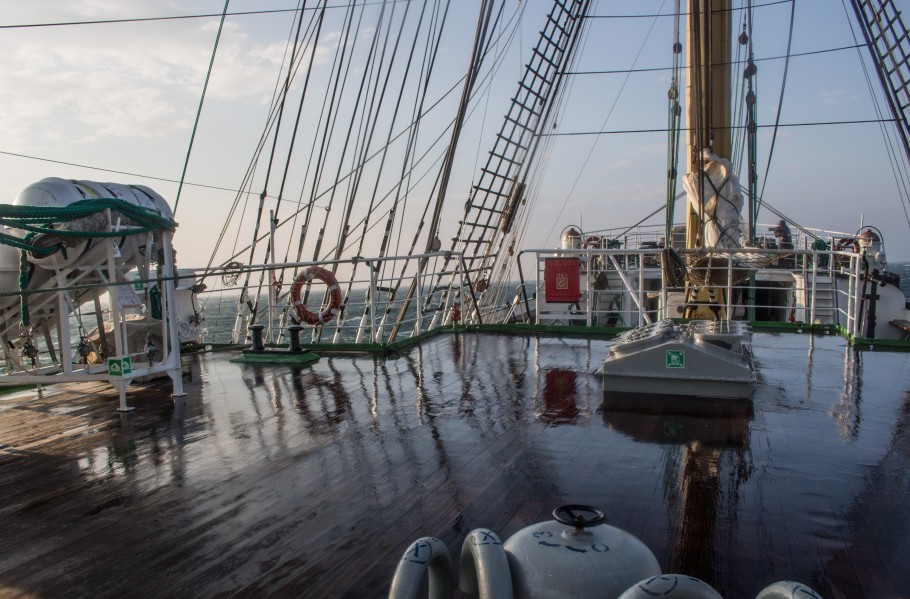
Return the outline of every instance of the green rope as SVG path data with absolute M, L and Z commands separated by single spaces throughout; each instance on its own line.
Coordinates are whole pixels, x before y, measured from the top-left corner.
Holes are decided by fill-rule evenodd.
M 145 233 L 152 231 L 175 231 L 176 223 L 154 211 L 115 198 L 102 198 L 89 201 L 82 201 L 63 207 L 41 207 L 10 205 L 0 205 L 0 225 L 29 232 L 24 239 L 0 232 L 0 244 L 7 245 L 39 255 L 50 255 L 60 250 L 62 246 L 41 247 L 30 242 L 37 236 L 45 234 L 61 238 L 114 238 Z M 130 220 L 130 228 L 118 231 L 73 231 L 54 228 L 54 225 L 90 216 L 108 210 Z
M 36 225 L 40 223 L 50 224 L 57 222 L 73 220 L 101 212 L 108 209 L 126 217 L 140 225 L 149 226 L 171 231 L 175 229 L 176 223 L 172 220 L 162 216 L 156 211 L 150 210 L 122 200 L 113 198 L 100 198 L 87 201 L 80 201 L 64 207 L 39 207 L 15 205 L 0 205 L 0 222 L 10 227 L 21 228 L 20 225 Z
M 11 246 L 17 249 L 29 251 L 37 254 L 48 255 L 57 251 L 59 248 L 52 247 L 48 248 L 38 248 L 28 243 L 21 238 L 2 233 L 0 233 L 0 244 Z
M 27 254 L 25 250 L 21 250 L 20 255 L 19 274 L 18 281 L 20 292 L 27 289 L 29 281 Z M 23 328 L 27 327 L 31 324 L 29 316 L 27 297 L 24 293 L 21 297 L 21 321 Z
M 174 231 L 177 223 L 155 211 L 116 198 L 103 198 L 79 202 L 63 207 L 41 207 L 14 205 L 0 205 L 0 226 L 30 232 L 22 238 L 0 232 L 0 243 L 20 250 L 20 258 L 18 284 L 21 295 L 21 320 L 23 328 L 30 326 L 30 321 L 26 291 L 29 283 L 27 253 L 45 257 L 60 251 L 66 259 L 66 248 L 60 243 L 47 247 L 37 246 L 31 241 L 40 235 L 48 234 L 58 238 L 115 238 L 157 231 Z M 125 218 L 129 221 L 129 228 L 117 231 L 74 231 L 52 228 L 60 223 L 81 219 L 106 210 Z

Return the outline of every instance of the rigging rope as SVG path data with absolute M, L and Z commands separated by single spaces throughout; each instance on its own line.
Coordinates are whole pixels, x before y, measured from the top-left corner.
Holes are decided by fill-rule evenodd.
M 22 24 L 0 25 L 0 29 L 18 29 L 52 27 L 130 23 L 197 19 L 219 17 L 223 13 L 206 13 L 202 14 L 178 15 L 159 17 L 147 17 L 82 21 Z M 306 9 L 294 8 L 296 9 L 276 9 L 230 12 L 226 16 L 238 16 L 261 15 L 297 12 L 303 10 L 315 12 L 316 8 Z M 370 2 L 371 1 L 360 2 L 360 6 L 367 6 L 384 5 L 388 3 L 410 3 L 415 0 L 378 0 Z M 334 4 L 328 9 L 337 9 L 348 8 L 358 3 L 355 1 L 349 4 Z
M 391 143 L 394 129 L 402 103 L 417 41 L 417 36 L 415 36 L 411 46 L 410 56 L 405 66 L 398 95 L 390 121 L 386 138 L 377 172 L 382 174 Z M 378 175 L 375 179 L 366 214 L 362 220 L 363 227 L 360 237 L 356 255 L 361 255 L 367 233 L 370 229 L 369 224 L 369 218 L 373 213 L 380 182 L 380 178 Z M 410 3 L 406 7 L 392 53 L 391 60 L 383 85 L 380 102 L 384 99 L 392 71 L 392 66 L 398 53 L 400 43 L 403 38 L 404 27 L 410 7 Z M 387 223 L 386 231 L 379 249 L 379 257 L 384 256 L 387 248 L 391 223 Z M 360 170 L 364 168 L 369 159 L 366 155 L 368 145 L 364 147 L 365 153 L 359 165 Z M 425 12 L 425 4 L 423 6 L 417 27 L 419 31 Z M 357 223 L 355 227 L 361 224 Z
M 674 67 L 670 66 L 668 67 L 657 67 L 630 69 L 592 70 L 579 71 L 575 70 L 565 71 L 564 75 L 574 75 L 578 76 L 589 75 L 601 75 L 657 72 L 672 71 Z M 866 44 L 857 44 L 789 54 L 789 58 L 800 58 L 835 52 L 867 48 Z M 785 60 L 788 55 L 781 55 L 758 58 L 754 58 L 752 62 L 759 62 Z M 733 65 L 749 65 L 749 60 L 732 60 L 727 62 L 720 62 L 714 64 L 717 66 Z
M 756 204 L 755 212 L 756 217 L 762 206 L 764 190 L 767 183 L 772 158 L 776 141 L 780 120 L 790 61 L 790 54 L 792 46 L 795 18 L 795 0 L 791 0 L 791 9 L 787 48 L 787 56 L 784 67 L 779 100 L 773 133 L 768 156 L 765 167 L 765 173 L 761 188 L 758 192 L 758 198 Z
M 592 156 L 597 143 L 596 139 L 588 152 L 578 172 L 554 221 L 554 223 L 547 235 L 546 239 L 549 239 L 553 234 L 557 225 L 561 218 L 563 213 L 577 186 L 586 167 Z M 615 109 L 629 79 L 630 75 L 627 74 L 620 87 L 601 125 L 601 129 L 606 125 Z M 636 65 L 644 50 L 646 43 L 654 29 L 657 19 L 654 18 L 644 38 L 632 63 L 633 67 Z M 659 9 L 661 12 L 666 2 L 666 0 L 663 0 Z M 542 133 L 541 136 L 552 135 L 559 135 Z
M 750 244 L 754 244 L 756 240 L 756 232 L 758 209 L 756 198 L 758 174 L 757 124 L 756 106 L 757 98 L 757 69 L 754 64 L 753 21 L 752 0 L 748 0 L 749 9 L 746 14 L 748 33 L 748 55 L 749 65 L 745 74 L 748 88 L 746 96 L 747 124 L 748 130 L 746 131 L 748 164 L 748 181 L 747 190 L 749 213 L 749 232 L 748 239 Z
M 668 135 L 667 186 L 665 232 L 666 247 L 671 247 L 672 233 L 675 211 L 675 201 L 678 176 L 678 165 L 681 119 L 681 110 L 678 83 L 680 78 L 682 45 L 680 39 L 680 0 L 675 0 L 674 38 L 672 47 L 673 57 L 673 69 L 668 97 Z
M 895 147 L 899 142 L 894 140 L 894 131 L 884 125 L 883 113 L 869 72 L 860 50 L 858 48 L 857 52 L 876 115 L 883 120 L 880 129 L 885 145 L 902 208 L 905 218 L 910 228 L 910 211 L 907 210 L 910 203 L 910 191 L 908 191 L 908 166 L 906 160 L 897 157 L 901 152 Z M 842 6 L 846 15 L 854 41 L 858 42 L 857 37 L 844 0 L 842 0 Z M 857 48 L 867 47 L 857 44 Z M 870 52 L 874 52 L 874 48 L 869 48 Z M 902 170 L 898 165 L 903 165 Z
M 434 101 L 417 116 L 406 125 L 385 144 L 367 157 L 366 161 L 356 167 L 364 168 L 368 163 L 387 152 L 393 143 L 405 136 L 411 134 L 415 127 L 419 126 L 421 122 L 427 118 L 432 111 L 440 107 L 444 101 L 463 83 L 464 75 L 448 88 Z M 434 141 L 429 144 L 429 148 L 419 157 L 414 162 L 414 166 L 409 168 L 407 164 L 403 165 L 402 181 L 413 173 L 417 165 L 423 161 L 445 134 L 444 130 Z M 313 191 L 314 195 L 313 200 L 295 211 L 294 215 L 310 210 L 315 206 L 315 202 L 331 194 L 335 184 L 320 192 Z M 495 67 L 484 76 L 484 85 L 489 86 L 506 56 L 506 52 L 504 48 L 494 60 Z M 248 250 L 250 246 L 246 245 L 224 260 L 223 264 L 231 263 Z M 397 189 L 392 188 L 385 195 L 381 201 L 376 204 L 375 208 L 379 209 L 384 203 Z M 354 176 L 356 171 L 352 170 L 339 179 L 338 184 Z M 514 28 L 509 30 L 509 38 L 514 38 L 515 33 Z M 392 206 L 394 210 L 398 205 L 401 199 L 396 199 Z M 278 229 L 290 221 L 286 219 L 278 225 Z M 442 154 L 434 159 L 434 163 L 442 159 Z M 206 272 L 212 271 L 211 260 Z M 446 127 L 450 127 L 454 119 L 452 119 Z M 266 235 L 262 235 L 257 241 L 264 239 Z M 500 38 L 507 32 L 502 32 Z M 245 192 L 240 192 L 239 197 Z M 421 179 L 426 177 L 425 173 Z M 413 143 L 408 140 L 408 144 Z
M 260 194 L 253 234 L 253 239 L 250 245 L 249 263 L 252 263 L 256 248 L 257 239 L 266 198 L 277 147 L 278 138 L 281 131 L 281 123 L 283 116 L 292 77 L 293 69 L 289 67 L 285 80 L 278 108 L 275 127 L 275 132 L 264 179 L 262 192 Z M 251 317 L 254 321 L 256 317 L 260 294 L 257 293 L 255 302 L 250 306 L 247 295 L 252 272 L 247 271 L 238 301 L 238 313 L 244 304 L 250 307 Z M 289 64 L 293 65 L 301 43 L 301 34 L 304 11 L 301 10 L 298 17 L 294 44 Z M 261 271 L 257 289 L 261 289 L 265 274 Z M 272 249 L 270 240 L 267 245 L 265 262 L 267 262 L 269 254 Z M 281 200 L 280 193 L 277 201 L 279 204 Z
M 189 161 L 201 114 L 207 89 L 212 72 L 217 51 L 230 0 L 225 0 L 225 3 L 215 40 L 213 49 L 203 87 L 200 97 L 199 105 L 197 110 L 186 156 L 178 187 L 173 212 L 176 215 Z
M 277 119 L 277 113 L 283 88 L 281 81 L 288 55 L 288 51 L 292 46 L 294 27 L 294 22 L 292 21 L 284 51 L 269 106 L 269 112 L 266 120 L 266 124 L 254 149 L 241 183 L 212 251 L 205 269 L 205 274 L 210 271 L 225 236 L 242 199 L 244 204 L 240 214 L 245 214 L 249 199 L 253 175 L 258 165 L 258 161 Z M 242 221 L 242 217 L 237 224 L 237 233 L 234 237 L 234 243 L 231 251 L 236 251 L 237 243 L 240 238 Z M 289 71 L 298 68 L 292 62 L 287 62 Z M 298 0 L 298 11 L 303 0 Z

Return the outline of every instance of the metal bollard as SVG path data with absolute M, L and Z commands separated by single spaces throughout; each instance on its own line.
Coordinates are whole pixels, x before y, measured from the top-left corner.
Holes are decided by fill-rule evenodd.
M 264 324 L 254 324 L 249 327 L 252 337 L 252 344 L 250 349 L 253 351 L 264 351 L 264 348 L 262 332 L 264 328 Z
M 298 324 L 293 324 L 287 327 L 289 338 L 289 351 L 294 352 L 301 352 L 302 350 L 300 342 L 300 333 L 304 327 Z

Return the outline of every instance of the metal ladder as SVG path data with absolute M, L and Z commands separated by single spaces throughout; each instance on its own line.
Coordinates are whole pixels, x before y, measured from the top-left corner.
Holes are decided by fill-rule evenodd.
M 839 322 L 837 311 L 837 294 L 836 281 L 832 275 L 824 274 L 814 274 L 809 273 L 806 280 L 810 288 L 814 292 L 811 298 L 811 306 L 814 306 L 814 320 L 811 315 L 812 323 L 827 324 L 838 324 Z
M 463 252 L 468 269 L 476 279 L 485 279 L 493 268 L 491 264 L 499 256 L 524 199 L 528 167 L 540 141 L 540 134 L 556 102 L 558 92 L 590 4 L 590 0 L 556 0 L 547 18 L 543 29 L 499 131 L 466 203 L 464 217 L 453 240 L 453 250 Z
M 906 155 L 910 160 L 910 41 L 907 30 L 895 5 L 893 0 L 851 0 L 874 62 L 893 117 L 896 122 L 899 133 Z

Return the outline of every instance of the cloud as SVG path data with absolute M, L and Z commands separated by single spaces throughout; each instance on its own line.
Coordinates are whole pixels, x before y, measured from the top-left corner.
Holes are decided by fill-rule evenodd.
M 623 170 L 635 164 L 635 161 L 631 159 L 621 159 L 606 165 L 605 170 L 609 171 L 614 170 Z
M 822 104 L 831 105 L 837 104 L 846 97 L 846 92 L 843 90 L 827 90 L 829 91 L 822 91 L 820 100 Z
M 5 108 L 0 114 L 0 147 L 9 150 L 25 150 L 59 137 L 86 142 L 107 137 L 156 138 L 189 128 L 196 109 L 210 59 L 217 22 L 179 22 L 165 30 L 158 24 L 133 24 L 118 27 L 88 26 L 23 30 L 0 41 L 4 60 L 0 62 L 0 103 Z M 253 40 L 240 24 L 226 22 L 206 100 L 260 102 L 264 95 L 270 98 L 285 51 L 286 41 Z M 95 11 L 118 3 L 96 0 L 78 3 L 78 17 L 91 17 Z M 35 13 L 32 22 L 48 21 Z

